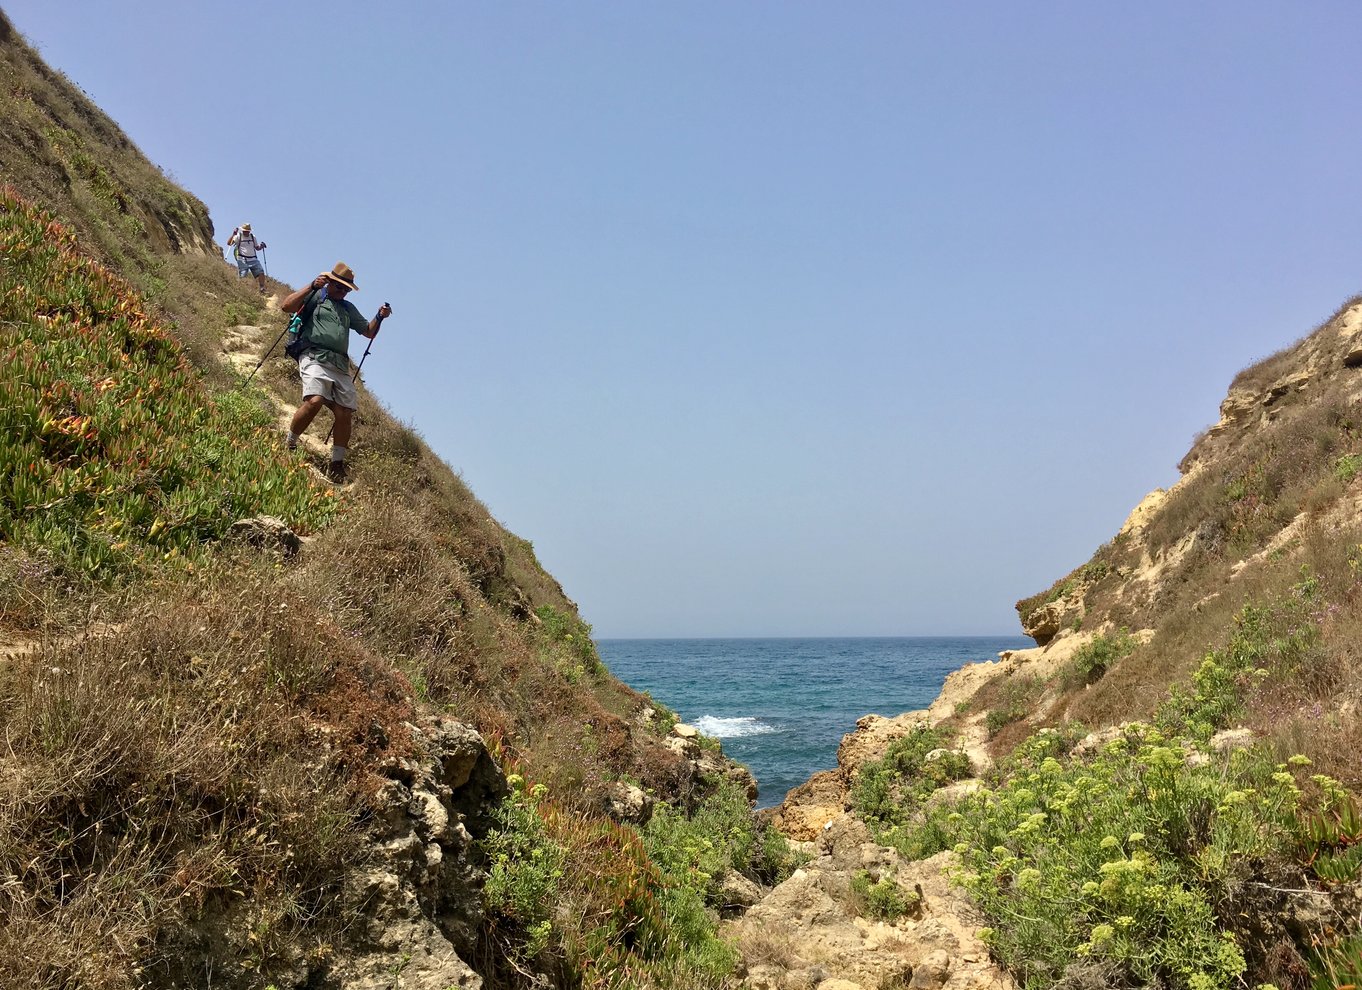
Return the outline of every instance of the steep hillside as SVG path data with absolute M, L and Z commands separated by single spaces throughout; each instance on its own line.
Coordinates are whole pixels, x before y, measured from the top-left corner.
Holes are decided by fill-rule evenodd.
M 56 210 L 76 228 L 88 250 L 115 262 L 137 261 L 141 270 L 157 270 L 166 254 L 218 254 L 205 204 L 178 188 L 140 153 L 120 128 L 63 77 L 49 68 L 17 35 L 9 21 L 0 14 L 0 80 L 0 171 L 9 181 Z
M 1283 656 L 1279 646 L 1257 666 L 1270 672 L 1244 694 L 1242 720 L 1261 735 L 1280 739 L 1353 788 L 1362 787 L 1362 729 L 1354 715 L 1362 697 L 1356 581 L 1362 550 L 1362 300 L 1352 300 L 1315 332 L 1238 375 L 1220 407 L 1220 421 L 1199 436 L 1179 466 L 1184 476 L 1171 489 L 1146 496 L 1108 545 L 1047 591 L 1017 604 L 1024 629 L 1044 649 L 1015 659 L 1023 668 L 1071 663 L 1073 655 L 1129 630 L 1129 653 L 1041 692 L 1040 719 L 1069 718 L 1100 726 L 1122 718 L 1152 716 L 1172 682 L 1188 680 L 1209 652 L 1221 647 L 1260 610 L 1273 615 L 1274 635 L 1303 636 L 1297 655 Z
M 659 706 L 613 679 L 600 663 L 587 625 L 525 541 L 506 531 L 419 438 L 362 388 L 351 487 L 328 486 L 302 453 L 284 451 L 277 425 L 297 400 L 297 367 L 279 353 L 247 384 L 243 377 L 284 323 L 276 305 L 241 286 L 215 246 L 206 208 L 144 160 L 118 127 L 37 57 L 0 17 L 0 465 L 0 987 L 18 988 L 693 985 L 723 980 L 735 960 L 715 935 L 718 911 L 786 871 L 784 845 L 750 816 L 751 777 Z
M 1017 607 L 1023 627 L 1038 645 L 956 671 L 929 710 L 861 720 L 839 751 L 839 767 L 794 790 L 774 817 L 780 828 L 819 856 L 737 926 L 746 957 L 770 986 L 791 986 L 806 978 L 815 950 L 771 955 L 772 938 L 825 946 L 843 938 L 808 912 L 823 898 L 877 919 L 840 975 L 924 973 L 925 986 L 1122 987 L 1351 987 L 1362 977 L 1362 651 L 1362 299 L 1353 299 L 1312 334 L 1236 376 L 1215 425 L 1196 438 L 1173 488 L 1152 492 L 1090 560 Z M 942 884 L 943 874 L 970 896 L 963 903 Z M 793 902 L 798 909 L 771 912 L 766 905 Z

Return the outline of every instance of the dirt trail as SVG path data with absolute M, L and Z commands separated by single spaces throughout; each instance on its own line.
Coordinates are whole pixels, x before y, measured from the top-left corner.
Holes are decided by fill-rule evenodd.
M 69 645 L 88 638 L 104 637 L 114 635 L 123 628 L 121 624 L 93 621 L 86 628 L 59 636 L 47 636 L 10 629 L 0 629 L 0 664 L 5 664 L 38 651 L 46 645 L 56 646 Z
M 266 312 L 278 318 L 261 325 L 242 324 L 226 328 L 222 334 L 222 360 L 232 369 L 244 376 L 249 376 L 265 353 L 278 338 L 286 325 L 286 316 L 280 308 L 277 296 L 271 295 L 265 299 Z M 281 434 L 287 431 L 298 405 L 271 388 L 258 374 L 251 380 L 252 387 L 257 386 L 269 397 L 276 411 L 275 420 Z M 303 450 L 313 458 L 323 461 L 329 454 L 329 447 L 312 432 L 305 432 L 299 440 Z M 281 340 L 270 360 L 280 352 L 284 344 Z

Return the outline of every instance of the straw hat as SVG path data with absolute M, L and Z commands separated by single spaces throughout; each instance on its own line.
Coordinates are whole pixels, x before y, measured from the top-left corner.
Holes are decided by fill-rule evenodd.
M 358 287 L 354 282 L 354 272 L 348 265 L 339 260 L 327 276 L 331 280 L 337 282 L 353 291 L 358 291 Z
M 250 223 L 244 223 L 240 226 L 242 231 L 250 231 L 252 228 Z

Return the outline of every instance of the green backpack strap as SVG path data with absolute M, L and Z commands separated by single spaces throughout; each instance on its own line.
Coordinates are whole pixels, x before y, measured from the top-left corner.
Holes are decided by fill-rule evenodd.
M 292 316 L 288 329 L 291 338 L 285 348 L 286 353 L 296 361 L 300 359 L 303 352 L 308 349 L 311 343 L 305 329 L 308 325 L 317 306 L 326 299 L 327 285 L 320 289 L 314 290 L 300 311 Z

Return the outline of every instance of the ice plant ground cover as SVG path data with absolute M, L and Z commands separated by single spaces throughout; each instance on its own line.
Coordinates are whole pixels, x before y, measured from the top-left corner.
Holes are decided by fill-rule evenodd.
M 177 341 L 147 310 L 144 302 L 124 281 L 78 251 L 74 234 L 7 188 L 0 190 L 0 538 L 19 549 L 42 549 L 66 575 L 107 579 L 133 571 L 149 558 L 197 557 L 237 519 L 263 513 L 278 516 L 303 533 L 318 527 L 335 511 L 333 497 L 312 485 L 303 466 L 287 457 L 269 433 L 269 419 L 252 398 L 235 392 L 210 397 Z
M 361 858 L 381 761 L 407 755 L 404 727 L 425 707 L 464 716 L 506 747 L 502 761 L 525 770 L 537 763 L 556 787 L 518 785 L 480 854 L 490 862 L 478 965 L 500 986 L 539 985 L 543 972 L 595 986 L 720 986 L 734 967 L 733 951 L 717 938 L 718 877 L 726 870 L 774 880 L 787 853 L 779 836 L 754 824 L 744 795 L 696 779 L 688 788 L 688 813 L 662 808 L 646 833 L 601 818 L 583 780 L 669 781 L 683 769 L 663 747 L 633 747 L 623 718 L 644 700 L 608 678 L 583 621 L 534 559 L 530 545 L 505 533 L 412 432 L 374 408 L 360 462 L 381 492 L 355 491 L 344 508 L 281 448 L 258 392 L 240 391 L 194 363 L 180 324 L 163 317 L 120 276 L 90 259 L 70 229 L 3 188 L 0 214 L 0 629 L 35 645 L 0 666 L 7 762 L 0 794 L 0 970 L 0 983 L 41 987 L 190 985 L 228 958 L 240 985 L 261 986 L 299 960 L 324 970 L 355 923 L 343 896 L 347 874 Z M 291 563 L 216 549 L 233 520 L 266 512 L 317 538 Z M 525 740 L 530 733 L 567 752 L 538 753 Z M 211 293 L 195 283 L 180 288 L 200 302 Z M 89 636 L 96 612 L 108 628 Z

